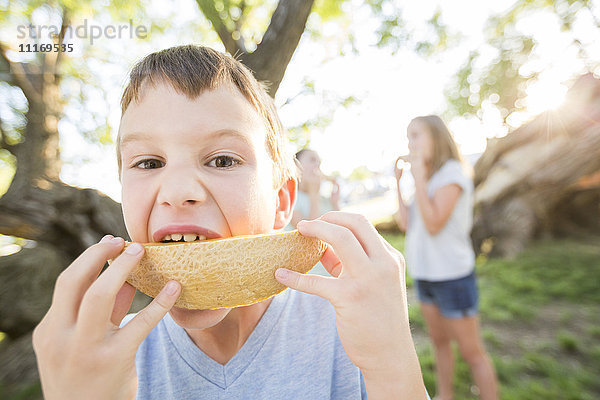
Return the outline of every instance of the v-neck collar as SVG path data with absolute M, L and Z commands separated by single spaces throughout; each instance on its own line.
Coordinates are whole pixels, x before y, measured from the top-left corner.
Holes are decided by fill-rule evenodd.
M 273 297 L 271 303 L 242 347 L 225 365 L 221 365 L 203 352 L 192 340 L 183 328 L 176 324 L 168 312 L 163 320 L 170 339 L 179 354 L 194 371 L 218 387 L 225 389 L 235 381 L 255 358 L 268 338 L 281 314 L 289 297 L 289 289 Z

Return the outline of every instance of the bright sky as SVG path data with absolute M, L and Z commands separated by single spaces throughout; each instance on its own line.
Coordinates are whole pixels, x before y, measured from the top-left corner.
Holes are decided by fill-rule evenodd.
M 361 104 L 350 109 L 339 109 L 333 122 L 323 133 L 314 132 L 312 146 L 322 155 L 324 171 L 340 170 L 344 176 L 358 165 L 365 165 L 375 171 L 390 169 L 393 161 L 397 155 L 407 152 L 406 126 L 414 116 L 441 112 L 445 109 L 444 89 L 458 69 L 466 59 L 470 50 L 481 47 L 483 39 L 482 31 L 488 15 L 502 10 L 513 2 L 504 0 L 492 2 L 460 1 L 447 2 L 437 1 L 404 2 L 406 20 L 422 21 L 428 18 L 436 8 L 441 7 L 443 20 L 454 30 L 458 30 L 465 38 L 461 45 L 436 58 L 424 59 L 410 51 L 404 51 L 392 56 L 389 52 L 368 47 L 373 29 L 368 20 L 354 22 L 365 28 L 365 41 L 360 56 L 341 58 L 320 66 L 318 57 L 309 57 L 315 52 L 308 46 L 301 47 L 287 72 L 285 83 L 277 94 L 284 98 L 300 88 L 293 83 L 300 81 L 303 71 L 311 71 L 312 77 L 332 89 L 347 93 L 350 86 L 357 93 L 367 93 Z M 582 66 L 573 53 L 564 51 L 569 46 L 555 21 L 545 16 L 526 19 L 518 28 L 531 35 L 534 26 L 536 37 L 540 37 L 540 51 L 543 57 L 535 62 L 547 69 L 538 83 L 528 88 L 527 111 L 512 119 L 515 127 L 541 112 L 560 105 L 567 88 L 562 83 L 570 78 L 574 71 L 580 70 Z M 507 132 L 497 109 L 487 106 L 482 120 L 458 118 L 447 122 L 464 154 L 480 153 L 485 149 L 486 137 L 504 136 Z M 281 114 L 283 119 L 295 123 L 307 115 L 283 108 Z M 305 107 L 314 113 L 318 110 L 319 104 Z M 596 55 L 600 57 L 599 46 L 595 46 Z
M 442 21 L 465 37 L 459 46 L 441 56 L 425 59 L 409 51 L 401 51 L 392 56 L 388 49 L 373 48 L 375 24 L 355 1 L 353 23 L 361 27 L 356 38 L 361 55 L 340 57 L 324 62 L 331 54 L 327 47 L 302 39 L 275 99 L 279 106 L 302 89 L 301 81 L 309 77 L 320 90 L 346 96 L 354 94 L 363 101 L 346 110 L 342 106 L 336 111 L 332 124 L 322 131 L 316 130 L 311 134 L 311 147 L 321 154 L 325 173 L 337 170 L 345 177 L 357 166 L 366 165 L 370 170 L 390 173 L 394 158 L 407 152 L 406 127 L 414 116 L 443 112 L 445 106 L 443 92 L 453 75 L 466 59 L 470 50 L 481 47 L 483 40 L 482 30 L 489 15 L 505 9 L 513 0 L 488 1 L 462 0 L 451 1 L 431 0 L 403 3 L 404 17 L 409 21 L 426 21 L 437 7 L 442 8 Z M 536 28 L 536 38 L 540 38 L 540 57 L 531 68 L 542 66 L 546 69 L 538 83 L 528 88 L 527 112 L 512 117 L 509 122 L 516 127 L 539 112 L 559 105 L 566 91 L 565 81 L 583 67 L 567 49 L 569 45 L 560 34 L 559 26 L 550 18 L 543 16 L 523 20 L 521 28 L 526 31 Z M 97 188 L 119 201 L 120 195 L 114 151 L 84 142 L 74 124 L 64 123 L 59 126 L 63 156 L 67 160 L 77 161 L 64 166 L 60 178 L 72 185 Z M 458 118 L 447 122 L 464 154 L 481 153 L 485 148 L 486 138 L 505 135 L 507 130 L 495 108 L 488 106 L 484 108 L 483 120 Z M 106 80 L 106 96 L 93 101 L 100 107 L 108 107 L 115 137 L 120 115 L 119 98 L 129 65 L 124 61 L 119 64 L 104 65 L 89 59 L 88 63 Z M 321 104 L 312 97 L 300 97 L 279 111 L 285 126 L 294 126 L 309 118 L 319 111 Z M 112 43 L 122 47 L 122 53 L 132 58 L 130 46 L 136 46 L 136 58 L 159 48 L 173 45 L 166 38 L 164 45 L 151 41 L 154 48 L 121 40 Z M 193 0 L 179 0 L 180 19 L 192 18 L 199 12 Z M 600 60 L 600 43 L 589 48 L 594 58 Z M 335 33 L 335 26 L 326 27 Z M 579 29 L 588 29 L 583 24 Z

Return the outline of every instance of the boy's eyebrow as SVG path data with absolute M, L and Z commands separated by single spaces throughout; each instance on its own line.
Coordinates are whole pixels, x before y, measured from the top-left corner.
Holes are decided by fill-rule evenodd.
M 120 144 L 121 147 L 130 142 L 138 141 L 151 140 L 152 140 L 152 138 L 150 134 L 142 132 L 136 132 L 134 133 L 128 134 L 124 137 L 121 137 Z
M 222 129 L 215 131 L 208 134 L 208 139 L 216 139 L 228 136 L 241 140 L 248 144 L 252 144 L 248 136 L 248 135 L 234 129 Z M 145 132 L 134 132 L 127 135 L 121 139 L 120 144 L 121 147 L 130 142 L 141 141 L 152 141 L 156 139 L 150 134 Z
M 248 134 L 245 134 L 237 130 L 233 129 L 222 129 L 210 133 L 208 136 L 212 138 L 220 138 L 228 136 L 230 136 L 243 141 L 248 144 L 252 144 Z

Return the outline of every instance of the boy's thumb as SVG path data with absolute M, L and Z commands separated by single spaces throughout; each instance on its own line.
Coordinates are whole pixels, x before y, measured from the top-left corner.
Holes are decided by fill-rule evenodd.
M 179 296 L 181 289 L 181 285 L 175 281 L 169 281 L 161 291 L 154 299 L 151 303 L 142 310 L 126 325 L 122 329 L 124 335 L 130 346 L 138 347 L 153 329 L 173 306 Z

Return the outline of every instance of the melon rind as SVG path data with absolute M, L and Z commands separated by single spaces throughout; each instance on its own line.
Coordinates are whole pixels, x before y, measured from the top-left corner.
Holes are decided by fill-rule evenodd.
M 129 276 L 127 281 L 143 293 L 155 297 L 169 280 L 177 280 L 182 286 L 182 292 L 175 304 L 176 307 L 191 309 L 215 309 L 249 305 L 273 296 L 288 288 L 276 280 L 274 275 L 277 268 L 285 268 L 302 273 L 308 272 L 320 259 L 326 248 L 326 244 L 319 239 L 302 236 L 296 230 L 278 233 L 236 237 L 189 243 L 154 243 L 144 244 L 145 253 L 136 269 Z

